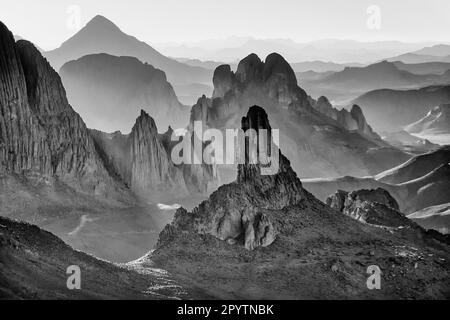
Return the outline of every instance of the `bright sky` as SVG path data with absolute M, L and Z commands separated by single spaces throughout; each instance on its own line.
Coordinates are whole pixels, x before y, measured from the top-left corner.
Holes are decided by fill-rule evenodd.
M 103 15 L 117 24 L 123 31 L 149 43 L 168 42 L 187 42 L 233 36 L 252 36 L 258 38 L 290 38 L 299 42 L 328 38 L 335 38 L 371 41 L 379 40 L 428 41 L 450 42 L 450 0 L 444 0 L 278 0 L 274 1 L 258 0 L 134 0 L 121 1 L 100 0 L 0 0 L 0 19 L 13 33 L 28 39 L 44 49 L 50 49 L 58 46 L 65 40 L 75 33 L 76 29 L 67 27 L 73 16 L 73 5 L 80 9 L 81 26 L 98 14 Z M 371 29 L 367 27 L 368 14 L 366 9 L 375 4 L 380 11 L 380 29 Z

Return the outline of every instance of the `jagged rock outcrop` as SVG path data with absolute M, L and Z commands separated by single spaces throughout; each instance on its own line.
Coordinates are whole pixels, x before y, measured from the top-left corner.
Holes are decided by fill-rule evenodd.
M 19 173 L 27 173 L 31 172 L 57 178 L 80 191 L 104 197 L 113 197 L 118 198 L 124 191 L 120 183 L 115 181 L 108 173 L 96 151 L 91 137 L 83 121 L 68 103 L 62 83 L 59 76 L 31 43 L 23 40 L 15 43 L 12 33 L 0 22 L 0 171 Z
M 333 195 L 329 196 L 326 201 L 327 205 L 334 209 L 359 221 L 370 224 L 393 227 L 403 226 L 411 224 L 407 218 L 399 211 L 399 206 L 397 202 L 389 193 L 389 192 L 379 187 L 378 189 L 368 190 L 363 189 L 361 190 L 350 192 L 339 190 Z
M 137 194 L 143 199 L 153 201 L 185 196 L 189 194 L 204 194 L 216 189 L 218 181 L 212 166 L 205 164 L 174 164 L 171 158 L 172 148 L 182 140 L 172 141 L 173 130 L 170 126 L 164 134 L 158 134 L 157 127 L 152 117 L 141 109 L 141 115 L 137 118 L 130 134 L 125 135 L 120 132 L 106 133 L 91 129 L 97 151 L 102 157 L 110 174 L 118 177 L 123 181 Z
M 373 130 L 368 124 L 364 115 L 361 109 L 358 105 L 353 105 L 351 110 L 349 111 L 344 108 L 340 110 L 334 108 L 327 98 L 321 95 L 317 101 L 313 101 L 312 104 L 315 109 L 329 117 L 337 121 L 341 126 L 350 131 L 355 131 L 370 138 L 375 139 L 381 139 L 379 135 L 373 131 Z
M 131 146 L 130 150 L 131 170 L 131 187 L 136 193 L 144 195 L 152 195 L 154 198 L 154 192 L 163 197 L 165 193 L 172 192 L 177 193 L 181 196 L 187 194 L 187 191 L 182 174 L 173 164 L 161 141 L 159 139 L 156 125 L 154 121 L 146 112 L 142 110 L 140 116 L 138 117 L 129 137 Z
M 187 230 L 199 233 L 212 235 L 231 244 L 239 243 L 250 250 L 260 246 L 268 246 L 276 239 L 277 229 L 270 217 L 269 210 L 279 210 L 298 203 L 307 197 L 307 193 L 303 189 L 300 181 L 290 166 L 289 162 L 282 154 L 277 147 L 270 149 L 271 154 L 279 152 L 279 166 L 275 173 L 270 175 L 261 174 L 261 167 L 267 165 L 259 162 L 249 163 L 249 156 L 250 150 L 247 142 L 245 149 L 245 163 L 238 165 L 238 177 L 236 181 L 230 184 L 222 186 L 205 201 L 190 213 L 182 208 L 177 211 L 173 222 L 165 228 L 160 237 L 160 245 L 165 241 L 165 237 L 179 230 Z M 269 133 L 271 129 L 266 112 L 258 106 L 254 106 L 249 109 L 246 117 L 242 118 L 242 129 L 245 131 L 249 129 L 266 129 Z M 258 133 L 257 139 L 261 138 Z
M 214 92 L 211 98 L 201 96 L 191 110 L 190 127 L 196 121 L 201 121 L 205 128 L 228 129 L 239 128 L 241 119 L 250 105 L 263 105 L 271 120 L 273 127 L 280 129 L 280 145 L 290 160 L 294 170 L 310 177 L 339 176 L 351 174 L 362 175 L 371 175 L 387 169 L 408 159 L 409 155 L 389 145 L 378 137 L 365 122 L 364 117 L 357 106 L 352 112 L 343 111 L 339 119 L 328 116 L 314 108 L 316 102 L 298 85 L 295 74 L 287 61 L 277 53 L 271 54 L 263 62 L 257 55 L 252 54 L 240 61 L 235 73 L 226 65 L 217 67 L 214 74 Z M 223 181 L 233 181 L 236 177 L 218 165 L 218 171 Z

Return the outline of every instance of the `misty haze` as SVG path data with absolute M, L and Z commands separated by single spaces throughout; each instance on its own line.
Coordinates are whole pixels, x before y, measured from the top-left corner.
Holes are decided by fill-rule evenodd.
M 0 299 L 76 299 L 223 300 L 320 300 L 341 299 L 447 300 L 450 295 L 450 2 L 441 0 L 419 1 L 299 1 L 281 0 L 271 4 L 254 1 L 84 1 L 47 1 L 43 3 L 22 0 L 0 4 Z M 186 305 L 177 314 L 192 315 Z

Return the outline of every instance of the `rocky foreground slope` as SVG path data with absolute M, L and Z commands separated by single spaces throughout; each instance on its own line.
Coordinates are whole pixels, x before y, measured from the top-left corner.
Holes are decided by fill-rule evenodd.
M 164 271 L 147 267 L 145 272 L 138 268 L 136 264 L 122 265 L 117 265 L 95 258 L 80 251 L 76 251 L 52 234 L 29 224 L 0 217 L 0 299 L 157 299 L 198 298 L 205 297 L 193 291 L 188 291 L 180 286 Z M 67 280 L 72 273 L 66 274 L 68 266 L 76 265 L 80 268 L 81 290 L 69 290 L 67 286 Z
M 280 153 L 280 168 L 277 174 L 269 176 L 261 175 L 261 165 L 244 164 L 239 167 L 237 181 L 221 187 L 190 213 L 183 209 L 178 210 L 172 223 L 162 231 L 155 251 L 147 258 L 175 274 L 182 283 L 193 284 L 218 298 L 273 299 L 288 299 L 403 298 L 450 298 L 448 246 L 414 224 L 398 227 L 382 227 L 360 222 L 331 208 L 318 200 L 306 190 L 291 168 L 289 161 Z M 244 128 L 270 128 L 266 113 L 260 107 L 252 107 L 243 121 Z M 366 283 L 368 275 L 367 268 L 371 265 L 378 265 L 382 272 L 381 290 L 368 290 Z

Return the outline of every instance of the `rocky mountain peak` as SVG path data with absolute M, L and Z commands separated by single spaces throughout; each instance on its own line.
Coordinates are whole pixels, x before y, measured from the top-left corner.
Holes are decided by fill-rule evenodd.
M 253 53 L 240 61 L 237 68 L 236 75 L 240 82 L 249 82 L 255 80 L 261 79 L 262 75 L 263 63 L 259 57 Z
M 245 155 L 245 163 L 238 166 L 238 174 L 237 181 L 241 182 L 262 183 L 266 183 L 270 180 L 272 180 L 271 176 L 282 173 L 290 173 L 296 175 L 291 168 L 289 162 L 280 151 L 278 146 L 273 142 L 272 131 L 266 111 L 262 108 L 255 105 L 250 108 L 246 116 L 242 118 L 241 123 L 243 132 L 248 134 L 249 130 L 254 130 L 256 137 L 249 135 L 246 136 L 244 155 Z M 272 158 L 269 164 L 262 164 L 260 161 L 261 154 L 260 145 L 266 144 L 264 155 Z M 263 168 L 267 168 L 271 166 L 276 170 L 271 174 L 263 175 L 261 169 Z M 256 150 L 249 149 L 253 139 Z M 251 156 L 256 158 L 251 161 Z M 278 157 L 275 157 L 275 153 L 278 153 Z M 255 159 L 258 163 L 253 163 Z M 255 150 L 257 154 L 253 154 Z M 266 141 L 261 141 L 262 138 Z
M 221 65 L 215 69 L 213 77 L 213 83 L 214 87 L 213 98 L 218 97 L 223 97 L 228 91 L 232 89 L 235 84 L 235 76 L 231 69 L 230 65 Z
M 364 189 L 350 192 L 339 190 L 334 194 L 328 197 L 326 201 L 327 204 L 334 209 L 355 219 L 366 223 L 391 227 L 403 226 L 412 224 L 403 214 L 399 212 L 399 206 L 397 202 L 389 193 L 389 192 L 381 188 L 369 190 Z
M 187 193 L 182 173 L 173 164 L 166 148 L 160 139 L 155 122 L 151 116 L 142 109 L 139 117 L 138 117 L 129 137 L 131 160 L 131 188 L 136 194 L 153 199 L 161 198 L 172 195 L 174 192 L 181 196 Z
M 297 81 L 295 73 L 290 65 L 280 54 L 276 53 L 272 53 L 266 57 L 264 68 L 264 78 L 267 79 L 274 77 L 278 78 L 278 80 L 282 80 L 293 85 L 297 85 Z
M 85 33 L 86 34 L 92 35 L 103 36 L 122 33 L 119 27 L 116 26 L 112 21 L 101 15 L 97 15 L 89 21 L 79 32 L 79 34 Z

